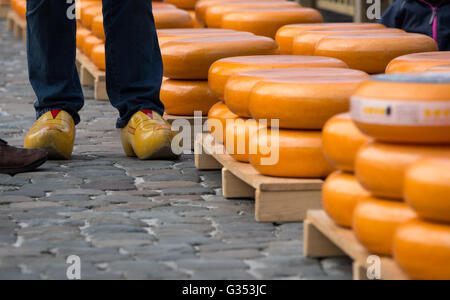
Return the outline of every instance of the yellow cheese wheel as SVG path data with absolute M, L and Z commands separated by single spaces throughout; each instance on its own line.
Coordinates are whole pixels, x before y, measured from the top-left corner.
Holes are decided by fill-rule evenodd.
M 204 28 L 206 27 L 197 20 L 195 10 L 190 10 L 188 11 L 193 21 L 193 28 Z
M 213 32 L 217 29 L 210 30 L 205 28 L 203 32 L 193 33 L 189 35 L 188 33 L 178 35 L 172 34 L 174 35 L 162 35 L 158 37 L 159 41 L 159 45 L 161 46 L 165 43 L 172 41 L 174 41 L 184 39 L 189 39 L 205 37 L 224 37 L 231 36 L 229 37 L 236 36 L 236 37 L 255 36 L 251 33 L 243 32 L 239 32 L 231 30 L 223 30 L 223 32 Z
M 223 20 L 224 16 L 230 12 L 242 9 L 257 8 L 275 8 L 279 7 L 292 8 L 299 8 L 300 6 L 298 3 L 286 1 L 282 2 L 278 1 L 270 2 L 265 1 L 259 2 L 254 1 L 252 2 L 220 2 L 216 4 L 211 6 L 207 9 L 206 16 L 206 25 L 210 28 L 219 28 L 223 27 Z
M 87 29 L 83 27 L 81 27 L 77 29 L 76 38 L 76 44 L 78 49 L 82 51 L 83 51 L 84 46 L 84 42 L 87 37 L 91 35 L 91 32 Z
M 196 4 L 198 0 L 166 0 L 166 2 L 175 6 L 178 8 L 188 10 L 190 10 L 194 9 Z
M 348 111 L 350 106 L 350 97 L 359 84 L 366 79 L 368 75 L 357 70 L 339 69 L 339 76 L 326 76 L 308 77 L 302 76 L 291 78 L 279 78 L 263 80 L 256 84 L 250 95 L 249 110 L 251 117 L 258 120 L 265 119 L 270 120 L 274 119 L 279 121 L 280 128 L 289 129 L 322 129 L 326 122 L 334 115 Z
M 21 19 L 26 19 L 26 12 L 27 10 L 26 5 L 26 1 L 17 1 L 14 6 L 15 11 Z
M 424 73 L 420 74 L 402 74 L 382 75 L 374 77 L 360 85 L 353 95 L 351 102 L 351 112 L 353 120 L 362 132 L 380 141 L 398 143 L 450 144 L 450 88 L 450 74 L 438 73 Z
M 374 142 L 370 142 L 362 147 L 357 155 L 355 167 L 355 173 L 358 180 L 361 184 L 375 196 L 384 198 L 403 199 L 405 174 L 408 168 L 414 163 L 423 158 L 438 158 L 450 155 L 450 146 L 430 146 L 408 145 L 385 144 Z
M 156 26 L 157 29 L 176 28 L 192 28 L 194 25 L 191 15 L 186 11 L 178 9 L 159 9 L 157 10 L 153 10 L 154 17 Z
M 417 213 L 421 218 L 433 221 L 450 223 L 450 155 L 447 159 L 434 159 L 422 160 L 412 165 L 408 170 L 405 176 L 405 182 L 404 191 L 405 200 Z
M 229 12 L 224 15 L 222 19 L 222 28 L 251 32 L 257 35 L 275 38 L 278 30 L 285 25 L 295 23 L 319 23 L 323 22 L 323 17 L 317 10 L 309 8 L 294 8 L 256 8 L 242 9 Z
M 278 55 L 271 55 L 269 56 L 250 56 L 226 58 L 218 61 L 213 64 L 210 69 L 208 78 L 211 90 L 217 94 L 220 98 L 224 99 L 225 88 L 227 81 L 234 75 L 247 71 L 267 69 L 286 68 L 311 67 L 338 68 L 347 68 L 346 64 L 339 60 L 331 58 L 306 56 Z
M 440 52 L 434 52 L 418 53 L 402 56 L 397 58 L 390 62 L 386 70 L 386 74 L 397 73 L 413 73 L 424 72 L 429 68 L 437 66 L 446 64 L 450 64 L 450 51 L 444 51 Z
M 249 36 L 226 36 L 222 37 L 209 37 L 171 41 L 163 44 L 161 48 L 164 67 L 164 72 L 165 76 L 173 79 L 207 79 L 210 66 L 217 60 L 227 57 L 255 55 L 269 55 L 278 53 L 278 46 L 274 40 L 265 37 Z
M 386 33 L 377 35 L 363 34 L 336 35 L 326 37 L 319 41 L 315 50 L 315 55 L 334 57 L 342 60 L 348 64 L 350 68 L 364 71 L 371 74 L 383 73 L 390 61 L 400 56 L 413 53 L 433 51 L 438 51 L 437 43 L 431 38 L 425 35 L 415 34 Z
M 376 34 L 393 33 L 404 33 L 406 32 L 400 29 L 390 28 L 372 28 L 368 29 L 348 28 L 342 29 L 316 30 L 310 31 L 306 31 L 294 37 L 292 45 L 292 54 L 301 55 L 314 55 L 316 46 L 319 41 L 324 38 L 330 36 L 344 34 L 368 34 L 372 35 Z
M 448 65 L 442 65 L 429 68 L 427 71 L 432 72 L 449 72 L 450 74 L 450 64 L 446 64 Z
M 102 6 L 100 5 L 92 5 L 94 6 L 90 6 L 85 9 L 82 10 L 81 15 L 81 20 L 84 25 L 85 26 L 90 29 L 92 28 L 92 23 L 94 18 L 99 15 L 102 15 Z
M 225 140 L 225 146 L 227 151 L 232 157 L 238 161 L 249 163 L 249 154 L 257 152 L 250 149 L 249 139 L 257 135 L 258 131 L 262 126 L 257 121 L 252 119 L 248 119 L 238 118 L 232 123 L 228 123 L 225 131 L 227 136 Z
M 356 155 L 362 146 L 369 142 L 370 138 L 362 133 L 356 126 L 351 119 L 349 114 L 346 113 L 337 115 L 329 120 L 323 128 L 323 143 L 325 155 L 327 158 L 337 169 L 349 172 L 354 172 Z
M 450 280 L 450 226 L 442 224 L 430 223 L 422 221 L 416 219 L 399 226 L 395 235 L 394 242 L 394 256 L 396 261 L 400 266 L 412 279 L 419 280 Z
M 337 171 L 329 176 L 325 182 L 322 192 L 322 204 L 324 209 L 330 218 L 337 224 L 344 227 L 351 228 L 353 223 L 353 213 L 357 204 L 361 199 L 369 196 L 369 194 L 357 181 L 354 175 L 342 172 L 343 171 Z
M 354 211 L 353 222 L 353 229 L 357 237 L 364 246 L 372 253 L 377 255 L 392 256 L 393 252 L 395 232 L 399 226 L 417 217 L 416 213 L 404 203 L 369 197 L 360 199 Z
M 105 41 L 105 35 L 103 23 L 103 15 L 99 15 L 95 17 L 92 22 L 92 32 L 99 38 L 104 41 Z
M 105 50 L 105 46 L 104 44 L 95 45 L 91 53 L 91 58 L 94 64 L 96 65 L 99 70 L 104 71 L 106 70 Z
M 203 115 L 207 115 L 212 106 L 218 102 L 219 102 L 217 96 L 210 91 L 207 81 L 185 81 L 167 80 L 162 83 L 161 92 L 161 99 L 165 107 L 166 113 L 173 115 L 189 116 L 193 116 L 195 111 L 201 111 Z
M 358 29 L 381 28 L 385 28 L 385 26 L 381 24 L 369 23 L 317 23 L 313 24 L 294 24 L 286 25 L 279 29 L 276 35 L 276 40 L 279 45 L 282 54 L 292 54 L 293 41 L 295 37 L 301 33 L 306 31 L 317 30 L 335 29 L 352 28 Z
M 221 143 L 226 143 L 226 137 L 227 139 L 226 130 L 226 126 L 227 120 L 234 120 L 238 118 L 238 116 L 232 113 L 228 108 L 222 101 L 212 106 L 208 114 L 208 119 L 207 124 L 208 130 L 213 136 L 216 142 Z
M 327 161 L 323 153 L 321 132 L 315 131 L 279 130 L 279 132 L 264 128 L 259 130 L 257 135 L 250 137 L 250 149 L 255 149 L 255 152 L 250 152 L 249 159 L 253 167 L 259 172 L 264 175 L 279 177 L 306 178 L 325 178 L 334 171 L 333 167 Z
M 104 44 L 103 43 L 103 41 L 95 36 L 96 35 L 91 35 L 87 37 L 86 37 L 83 44 L 83 52 L 89 57 L 91 57 L 92 51 L 93 50 L 95 46 Z

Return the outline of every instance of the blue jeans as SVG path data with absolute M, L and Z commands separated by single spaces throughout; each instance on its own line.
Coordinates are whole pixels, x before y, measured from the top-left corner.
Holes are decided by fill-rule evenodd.
M 151 0 L 103 0 L 104 27 L 106 38 L 106 85 L 111 104 L 119 111 L 118 128 L 124 128 L 131 117 L 137 112 L 144 109 L 153 110 L 160 114 L 164 114 L 164 107 L 159 97 L 163 73 L 163 66 L 153 18 Z M 27 48 L 29 71 L 29 79 L 37 97 L 35 106 L 38 118 L 47 112 L 54 109 L 61 109 L 66 111 L 74 117 L 75 124 L 80 122 L 79 112 L 84 104 L 84 97 L 75 64 L 76 48 L 76 20 L 69 17 L 67 13 L 73 6 L 65 0 L 27 0 Z

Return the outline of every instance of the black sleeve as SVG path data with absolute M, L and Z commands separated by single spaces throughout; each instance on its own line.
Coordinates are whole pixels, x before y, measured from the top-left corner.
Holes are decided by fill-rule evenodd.
M 386 11 L 383 15 L 380 21 L 380 23 L 388 27 L 393 28 L 401 28 L 401 9 L 403 5 L 404 0 L 396 0 Z

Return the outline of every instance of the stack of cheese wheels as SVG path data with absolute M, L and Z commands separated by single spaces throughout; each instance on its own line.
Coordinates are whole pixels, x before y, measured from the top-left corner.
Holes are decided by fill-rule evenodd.
M 11 8 L 21 19 L 25 20 L 26 18 L 26 0 L 11 0 Z
M 427 71 L 430 68 L 446 64 L 450 64 L 450 51 L 444 52 L 433 52 L 419 53 L 402 56 L 395 59 L 389 64 L 386 70 L 386 74 L 399 73 L 418 73 Z
M 163 40 L 166 33 L 166 41 L 160 42 L 164 66 L 164 74 L 169 80 L 164 81 L 161 92 L 161 98 L 166 107 L 167 113 L 175 115 L 194 115 L 194 111 L 201 111 L 203 115 L 207 114 L 212 105 L 219 101 L 219 97 L 210 90 L 207 82 L 209 67 L 217 60 L 226 57 L 251 54 L 277 54 L 277 45 L 273 40 L 263 37 L 257 37 L 250 33 L 216 29 L 196 29 L 196 33 L 192 30 L 182 32 L 178 35 L 166 31 L 158 33 Z
M 352 227 L 354 210 L 358 202 L 370 194 L 363 188 L 355 178 L 354 173 L 356 154 L 362 146 L 369 142 L 370 138 L 362 133 L 355 125 L 348 113 L 337 115 L 328 121 L 323 130 L 323 146 L 326 158 L 338 170 L 328 177 L 323 187 L 322 198 L 323 208 L 334 222 L 339 225 L 348 228 Z
M 256 133 L 255 121 L 249 119 L 251 114 L 247 111 L 251 92 L 254 86 L 261 80 L 275 78 L 286 78 L 300 76 L 305 74 L 305 68 L 310 67 L 333 67 L 337 69 L 325 69 L 339 75 L 339 68 L 347 68 L 344 63 L 335 59 L 329 58 L 298 56 L 245 56 L 223 59 L 218 61 L 211 66 L 209 73 L 209 84 L 212 91 L 222 99 L 225 98 L 228 109 L 240 117 L 230 128 L 226 127 L 223 131 L 230 136 L 229 140 L 235 142 L 225 143 L 229 154 L 239 161 L 245 162 L 249 162 L 249 139 L 252 133 Z M 310 70 L 308 76 L 314 76 L 314 70 Z M 318 69 L 323 74 L 323 69 Z M 223 97 L 225 93 L 228 97 Z
M 438 47 L 437 43 L 431 38 L 425 35 L 420 34 L 398 33 L 372 34 L 358 34 L 353 34 L 334 35 L 322 38 L 316 45 L 314 54 L 320 56 L 334 57 L 342 60 L 348 64 L 350 68 L 361 70 L 371 74 L 377 74 L 384 73 L 387 66 L 392 60 L 400 56 L 415 53 L 437 51 Z
M 335 169 L 327 160 L 323 152 L 322 129 L 326 122 L 335 115 L 349 110 L 349 97 L 359 84 L 369 76 L 365 73 L 358 70 L 321 68 L 304 68 L 303 73 L 293 77 L 268 79 L 260 81 L 254 86 L 250 94 L 249 109 L 251 117 L 261 122 L 264 121 L 271 128 L 259 130 L 258 134 L 250 138 L 250 148 L 256 152 L 249 154 L 250 164 L 263 175 L 281 177 L 312 178 L 325 178 Z M 267 154 L 266 149 L 272 150 Z
M 394 250 L 394 239 L 396 230 L 405 223 L 417 218 L 417 213 L 404 202 L 405 176 L 409 167 L 424 158 L 440 158 L 450 156 L 450 115 L 445 113 L 450 110 L 450 102 L 447 96 L 450 91 L 450 76 L 440 73 L 424 73 L 420 74 L 400 74 L 375 76 L 361 84 L 352 96 L 351 107 L 351 116 L 357 127 L 364 133 L 374 139 L 360 148 L 356 156 L 355 169 L 356 178 L 363 187 L 370 192 L 371 196 L 358 204 L 354 211 L 353 228 L 360 241 L 372 252 L 379 255 L 392 255 Z M 432 182 L 437 178 L 428 177 Z
M 418 214 L 418 218 L 399 227 L 394 238 L 394 257 L 398 263 L 412 279 L 421 280 L 450 280 L 450 157 L 443 159 L 424 159 L 412 165 L 406 173 L 404 196 L 406 201 Z
M 329 36 L 343 34 L 371 34 L 398 33 L 404 33 L 406 32 L 400 29 L 388 28 L 371 28 L 367 29 L 349 28 L 342 29 L 335 29 L 304 31 L 306 32 L 301 33 L 294 38 L 292 48 L 292 53 L 298 55 L 314 55 L 316 46 L 319 41 L 324 38 Z
M 321 30 L 344 29 L 346 28 L 351 29 L 379 29 L 386 28 L 383 24 L 366 23 L 317 23 L 312 24 L 292 24 L 281 27 L 278 31 L 276 35 L 276 40 L 280 47 L 281 54 L 292 54 L 293 42 L 295 37 L 303 32 L 307 31 L 316 30 Z

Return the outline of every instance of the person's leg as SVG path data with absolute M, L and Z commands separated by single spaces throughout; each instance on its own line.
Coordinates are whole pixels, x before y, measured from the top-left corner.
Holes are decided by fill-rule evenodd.
M 75 64 L 76 48 L 76 20 L 69 18 L 68 10 L 72 7 L 64 0 L 27 0 L 27 48 L 29 72 L 29 79 L 37 97 L 35 106 L 38 118 L 49 111 L 57 109 L 67 111 L 77 124 L 80 120 L 78 113 L 84 102 L 83 94 Z
M 112 105 L 119 111 L 120 117 L 117 123 L 118 128 L 124 128 L 134 114 L 142 110 L 152 110 L 161 115 L 164 113 L 164 107 L 159 97 L 163 73 L 163 66 L 153 18 L 151 0 L 103 0 L 104 27 L 106 38 L 106 77 L 108 94 Z

